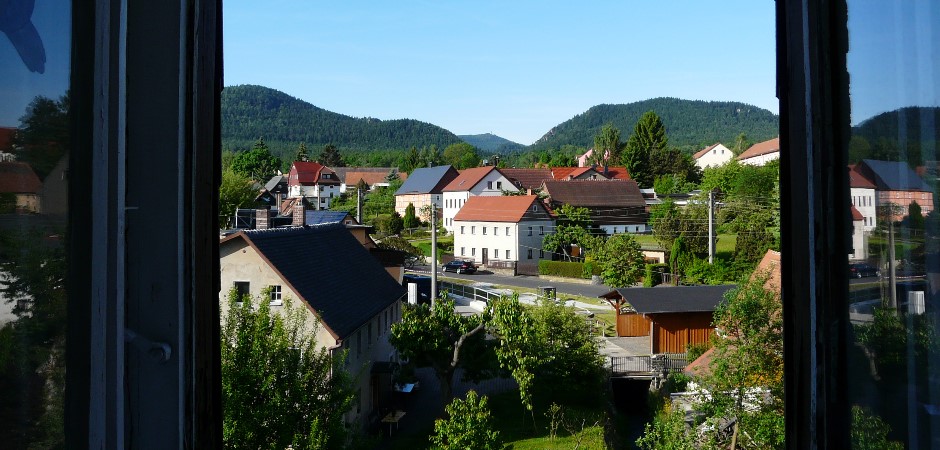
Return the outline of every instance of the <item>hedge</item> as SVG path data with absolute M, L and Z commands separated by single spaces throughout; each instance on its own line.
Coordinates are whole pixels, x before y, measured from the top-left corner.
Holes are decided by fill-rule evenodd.
M 544 275 L 574 278 L 584 278 L 584 264 L 579 262 L 554 261 L 542 260 L 539 263 L 539 274 Z M 589 274 L 587 278 L 591 278 Z
M 662 274 L 664 271 L 668 271 L 668 264 L 647 264 L 645 267 L 645 274 L 643 284 L 644 287 L 653 287 L 662 283 Z

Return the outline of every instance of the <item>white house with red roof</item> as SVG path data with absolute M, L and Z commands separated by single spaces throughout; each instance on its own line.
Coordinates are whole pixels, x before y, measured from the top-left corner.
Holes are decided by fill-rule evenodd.
M 780 155 L 780 142 L 779 137 L 755 144 L 750 147 L 736 158 L 741 163 L 751 165 L 762 166 L 771 161 L 779 159 Z
M 734 156 L 732 151 L 719 142 L 703 149 L 693 155 L 693 159 L 698 167 L 703 170 L 709 167 L 717 167 L 723 165 L 732 160 Z
M 341 180 L 333 170 L 316 162 L 295 161 L 292 165 L 288 174 L 288 197 L 295 198 L 306 198 L 314 209 L 328 209 L 332 198 L 340 195 Z
M 453 222 L 457 213 L 471 196 L 501 196 L 503 191 L 518 192 L 518 189 L 507 176 L 494 166 L 485 166 L 461 170 L 459 175 L 442 189 L 443 199 L 443 223 L 446 229 L 453 234 L 454 228 Z
M 864 228 L 864 216 L 854 205 L 850 207 L 853 222 L 852 247 L 852 252 L 849 254 L 849 258 L 853 260 L 864 260 L 868 258 L 868 234 Z
M 551 255 L 542 252 L 542 242 L 545 235 L 553 232 L 554 218 L 534 194 L 524 196 L 472 196 L 467 199 L 463 206 L 454 218 L 454 253 L 456 258 L 474 261 L 479 264 L 492 264 L 496 261 L 508 261 L 526 264 L 537 264 L 539 259 L 551 259 Z
M 875 229 L 876 225 L 876 203 L 877 199 L 876 194 L 876 184 L 859 170 L 857 165 L 850 165 L 848 169 L 849 173 L 851 202 L 856 211 L 862 216 L 862 225 L 864 230 L 869 232 Z

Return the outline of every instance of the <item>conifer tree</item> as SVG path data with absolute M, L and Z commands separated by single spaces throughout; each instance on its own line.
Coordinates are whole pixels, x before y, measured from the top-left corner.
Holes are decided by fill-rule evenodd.
M 627 142 L 626 149 L 623 154 L 622 161 L 633 179 L 642 187 L 652 187 L 654 179 L 649 163 L 653 152 L 665 149 L 668 143 L 665 128 L 659 116 L 654 111 L 647 111 L 638 121 L 631 136 Z
M 305 162 L 309 160 L 307 149 L 304 142 L 301 142 L 298 148 L 295 156 L 294 161 L 300 161 Z

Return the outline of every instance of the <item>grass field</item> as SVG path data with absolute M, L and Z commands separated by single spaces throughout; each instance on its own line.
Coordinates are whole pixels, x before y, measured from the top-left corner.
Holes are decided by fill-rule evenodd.
M 716 251 L 716 255 L 720 258 L 725 258 L 730 259 L 734 252 L 737 236 L 736 234 L 720 234 L 717 236 Z M 634 235 L 635 239 L 643 246 L 659 246 L 653 235 Z

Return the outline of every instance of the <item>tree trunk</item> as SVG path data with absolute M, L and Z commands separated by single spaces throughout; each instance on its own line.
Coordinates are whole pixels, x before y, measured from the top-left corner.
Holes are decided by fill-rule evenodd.
M 454 373 L 454 369 L 450 369 L 442 372 L 437 372 L 437 377 L 439 382 L 441 395 L 442 406 L 448 405 L 452 399 L 453 394 L 452 391 L 452 386 Z

